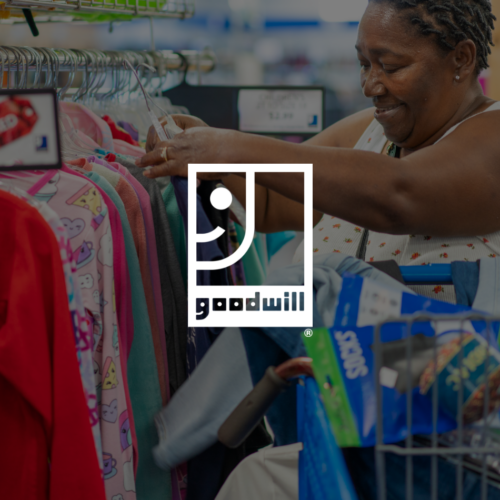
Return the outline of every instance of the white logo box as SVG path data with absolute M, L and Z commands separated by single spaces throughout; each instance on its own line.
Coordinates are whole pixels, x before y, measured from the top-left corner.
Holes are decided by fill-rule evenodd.
M 189 164 L 188 170 L 188 327 L 294 327 L 311 328 L 313 323 L 313 283 L 312 279 L 313 245 L 312 234 L 313 164 Z M 225 269 L 239 261 L 247 252 L 253 241 L 255 230 L 255 174 L 264 172 L 271 173 L 302 173 L 304 177 L 304 276 L 304 286 L 197 286 L 197 271 Z M 197 262 L 197 244 L 215 239 L 223 233 L 222 228 L 215 228 L 211 236 L 197 234 L 197 203 L 196 180 L 198 172 L 241 172 L 246 174 L 246 228 L 244 240 L 236 252 L 223 260 L 206 262 Z M 260 311 L 246 310 L 247 302 L 254 298 L 256 293 L 260 293 Z M 271 299 L 275 299 L 274 306 L 281 298 L 281 310 L 263 310 L 264 299 L 268 299 L 268 306 Z M 227 303 L 226 311 L 213 311 L 214 299 L 225 299 Z M 230 299 L 244 299 L 243 310 L 229 310 Z M 204 303 L 206 308 L 208 300 L 209 313 L 204 319 L 200 319 L 200 304 Z M 292 294 L 296 294 L 296 310 L 292 310 Z M 288 292 L 289 310 L 285 310 L 285 296 Z M 299 297 L 303 294 L 303 311 L 299 306 Z

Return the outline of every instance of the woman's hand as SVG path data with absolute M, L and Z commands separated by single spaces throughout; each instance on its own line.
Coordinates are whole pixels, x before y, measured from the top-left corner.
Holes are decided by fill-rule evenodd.
M 188 115 L 171 115 L 175 122 L 177 126 L 184 130 L 196 127 L 208 127 L 208 125 L 202 120 L 194 116 Z M 158 141 L 159 143 L 159 138 L 154 127 L 155 126 L 151 126 L 148 133 L 146 144 L 146 150 L 148 153 L 154 150 Z M 166 118 L 162 116 L 159 120 L 163 127 L 167 122 Z
M 188 163 L 208 164 L 213 163 L 224 163 L 223 154 L 225 145 L 229 142 L 234 131 L 205 127 L 194 127 L 180 133 L 169 141 L 157 143 L 154 149 L 136 161 L 136 165 L 142 168 L 153 166 L 144 172 L 145 176 L 151 178 L 166 176 L 177 176 L 188 177 Z M 198 178 L 205 180 L 217 180 L 229 174 L 223 173 L 199 173 Z

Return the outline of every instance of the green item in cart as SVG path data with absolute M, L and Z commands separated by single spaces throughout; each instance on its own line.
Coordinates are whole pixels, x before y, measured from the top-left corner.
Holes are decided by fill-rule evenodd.
M 325 328 L 313 329 L 313 336 L 304 338 L 305 346 L 309 357 L 313 358 L 313 368 L 315 377 L 321 393 L 326 412 L 329 418 L 337 442 L 340 447 L 357 447 L 361 446 L 359 435 L 353 417 L 353 413 L 340 370 L 337 356 L 333 348 L 329 330 Z

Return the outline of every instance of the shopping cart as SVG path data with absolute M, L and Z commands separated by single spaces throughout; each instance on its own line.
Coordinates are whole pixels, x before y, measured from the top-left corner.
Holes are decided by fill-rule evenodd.
M 467 329 L 467 322 L 477 321 L 486 323 L 486 331 L 491 343 L 495 342 L 499 331 L 494 331 L 493 326 L 500 318 L 471 312 L 458 315 L 417 314 L 384 321 L 375 327 L 374 350 L 376 373 L 380 373 L 382 366 L 382 352 L 381 333 L 384 325 L 398 323 L 406 324 L 407 336 L 405 340 L 407 373 L 406 378 L 406 426 L 411 429 L 413 417 L 411 373 L 412 375 L 413 344 L 410 340 L 414 325 L 423 322 L 431 322 L 436 332 L 439 322 L 452 322 L 459 325 L 460 339 L 460 350 L 458 354 L 458 386 L 456 408 L 457 430 L 440 436 L 437 432 L 438 413 L 440 397 L 438 383 L 432 384 L 429 395 L 432 400 L 432 434 L 428 436 L 414 436 L 409 433 L 403 444 L 384 444 L 383 439 L 384 432 L 382 411 L 383 405 L 383 392 L 380 378 L 376 379 L 376 396 L 377 418 L 376 433 L 377 443 L 375 448 L 376 454 L 377 488 L 379 500 L 387 499 L 386 468 L 386 453 L 392 453 L 406 458 L 406 470 L 405 487 L 407 500 L 413 500 L 414 491 L 413 458 L 425 456 L 430 457 L 430 484 L 429 499 L 438 500 L 438 456 L 456 466 L 455 482 L 455 499 L 460 500 L 464 499 L 464 468 L 468 469 L 480 474 L 481 500 L 487 500 L 488 485 L 498 489 L 498 498 L 500 498 L 500 441 L 491 431 L 491 422 L 499 413 L 490 400 L 493 391 L 498 391 L 498 387 L 494 387 L 490 377 L 493 367 L 489 365 L 489 357 L 485 356 L 483 367 L 478 367 L 486 374 L 483 394 L 481 427 L 474 430 L 467 429 L 464 425 L 466 404 L 464 387 L 467 382 L 467 372 L 464 368 L 464 353 L 463 338 Z M 436 372 L 438 365 L 438 348 L 434 345 L 433 380 L 436 380 Z
M 491 430 L 491 421 L 498 413 L 498 408 L 494 408 L 490 396 L 491 392 L 499 388 L 494 387 L 489 376 L 485 377 L 482 419 L 482 427 L 473 431 L 464 426 L 465 394 L 464 386 L 467 382 L 463 368 L 464 355 L 462 337 L 469 321 L 486 322 L 488 335 L 497 336 L 498 332 L 493 332 L 493 326 L 500 318 L 472 312 L 458 315 L 419 314 L 387 320 L 377 325 L 374 330 L 375 373 L 380 373 L 382 365 L 381 332 L 385 324 L 405 323 L 407 335 L 405 342 L 407 374 L 406 401 L 406 422 L 408 430 L 412 428 L 413 413 L 411 393 L 413 389 L 411 382 L 412 376 L 413 344 L 410 340 L 414 325 L 420 322 L 430 322 L 436 328 L 440 322 L 454 322 L 460 332 L 459 375 L 457 398 L 457 430 L 443 435 L 438 435 L 437 430 L 439 399 L 439 384 L 433 384 L 429 393 L 432 403 L 432 432 L 430 436 L 414 436 L 409 433 L 403 444 L 388 444 L 383 442 L 383 392 L 380 380 L 376 379 L 376 398 L 377 418 L 375 456 L 378 500 L 385 500 L 388 496 L 386 477 L 386 454 L 394 454 L 404 458 L 406 463 L 405 498 L 410 500 L 414 499 L 414 458 L 428 456 L 430 461 L 430 486 L 427 498 L 438 500 L 439 473 L 438 460 L 445 460 L 455 466 L 455 499 L 460 500 L 464 498 L 463 470 L 472 471 L 480 475 L 480 499 L 491 499 L 491 488 L 497 488 L 500 499 L 500 434 L 496 437 Z M 232 413 L 221 427 L 218 436 L 220 441 L 230 448 L 238 446 L 253 430 L 277 396 L 288 387 L 290 379 L 299 376 L 303 378 L 298 386 L 298 435 L 304 445 L 299 464 L 299 500 L 356 499 L 355 494 L 343 459 L 327 421 L 317 384 L 328 385 L 329 381 L 318 380 L 314 382 L 310 358 L 296 358 L 277 368 L 270 367 L 263 378 Z M 438 364 L 438 348 L 434 347 L 434 381 Z M 485 374 L 490 374 L 489 357 L 485 356 L 483 368 Z

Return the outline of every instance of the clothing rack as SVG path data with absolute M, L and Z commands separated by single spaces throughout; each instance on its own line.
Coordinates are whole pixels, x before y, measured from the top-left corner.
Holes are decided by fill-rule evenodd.
M 215 66 L 215 55 L 209 48 L 202 51 L 190 50 L 175 52 L 168 50 L 144 51 L 110 51 L 69 49 L 56 49 L 0 46 L 0 88 L 16 88 L 20 89 L 35 88 L 60 88 L 58 96 L 62 99 L 72 86 L 77 88 L 77 95 L 81 97 L 85 95 L 97 97 L 101 95 L 110 97 L 128 88 L 129 91 L 137 90 L 139 86 L 135 81 L 131 71 L 131 67 L 137 68 L 140 78 L 151 93 L 160 93 L 167 82 L 167 74 L 171 71 L 197 71 L 199 81 L 202 73 L 211 72 Z M 60 79 L 60 72 L 67 72 L 67 77 Z M 78 72 L 82 73 L 79 79 L 75 79 Z
M 31 70 L 80 71 L 99 70 L 103 68 L 113 68 L 129 71 L 124 66 L 124 61 L 129 61 L 132 65 L 147 64 L 155 68 L 160 77 L 167 71 L 184 70 L 190 71 L 195 70 L 206 73 L 212 71 L 215 66 L 215 55 L 209 48 L 202 51 L 188 50 L 177 52 L 169 50 L 141 51 L 111 51 L 41 48 L 0 46 L 0 71 L 2 72 L 10 69 L 23 70 L 27 68 Z

